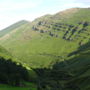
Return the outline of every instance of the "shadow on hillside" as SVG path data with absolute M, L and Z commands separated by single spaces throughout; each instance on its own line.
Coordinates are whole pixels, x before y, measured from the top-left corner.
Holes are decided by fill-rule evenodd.
M 38 76 L 37 84 L 38 86 L 38 90 L 82 90 L 82 88 L 82 87 L 86 89 L 83 89 L 84 90 L 89 90 L 90 87 L 88 87 L 90 84 L 90 57 L 88 57 L 90 54 L 88 56 L 86 52 L 84 56 L 81 54 L 80 53 L 77 57 L 77 55 L 74 57 L 68 60 L 65 60 L 61 62 L 58 62 L 54 63 L 52 67 L 48 68 L 40 68 L 34 69 Z M 89 49 L 90 43 L 88 43 L 78 48 L 78 53 L 87 49 L 88 47 Z
M 87 71 L 89 71 L 90 72 L 90 66 L 90 62 L 86 62 L 86 64 L 85 64 L 81 61 L 78 62 L 78 64 L 79 65 L 73 64 L 77 62 L 77 58 L 76 61 L 74 57 L 72 60 L 68 61 L 66 61 L 67 65 L 66 66 L 65 62 L 59 62 L 55 63 L 51 69 L 44 68 L 40 68 L 34 69 L 36 72 L 38 76 L 37 82 L 38 90 L 82 90 L 83 83 L 85 86 L 86 87 L 90 85 L 90 80 L 89 76 L 90 78 L 90 73 L 89 73 L 88 72 L 88 76 L 84 76 Z M 83 76 L 83 77 L 80 76 L 84 75 Z M 85 88 L 84 90 L 86 90 Z
M 29 79 L 28 73 L 25 67 L 24 68 L 21 64 L 14 62 L 10 59 L 6 60 L 5 58 L 1 57 L 0 58 L 0 83 L 3 84 L 7 84 L 15 86 L 21 86 L 23 83 L 23 81 L 28 81 Z
M 88 49 L 90 46 L 90 41 L 87 43 L 82 45 L 78 48 L 79 49 L 69 54 L 68 57 L 79 53 L 86 49 Z

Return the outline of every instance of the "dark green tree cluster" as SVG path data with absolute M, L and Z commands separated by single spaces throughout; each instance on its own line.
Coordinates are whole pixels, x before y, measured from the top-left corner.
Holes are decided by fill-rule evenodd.
M 0 83 L 3 83 L 16 86 L 21 86 L 23 82 L 24 81 L 28 81 L 29 79 L 28 71 L 27 71 L 25 67 L 24 67 L 20 64 L 17 65 L 17 63 L 12 61 L 13 60 L 9 59 L 7 60 L 2 57 L 0 57 Z

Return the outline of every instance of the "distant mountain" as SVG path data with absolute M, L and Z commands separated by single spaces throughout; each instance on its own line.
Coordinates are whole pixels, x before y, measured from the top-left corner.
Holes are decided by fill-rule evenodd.
M 0 37 L 1 37 L 13 31 L 13 30 L 18 28 L 25 24 L 29 23 L 29 22 L 25 20 L 21 20 L 23 21 L 20 21 L 6 28 L 1 31 L 0 32 Z

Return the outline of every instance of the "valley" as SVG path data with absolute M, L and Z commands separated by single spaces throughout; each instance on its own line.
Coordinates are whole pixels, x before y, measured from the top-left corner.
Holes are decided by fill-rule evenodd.
M 18 67 L 18 64 L 25 68 L 29 73 L 30 82 L 27 79 L 21 78 L 24 79 L 24 82 L 34 83 L 36 85 L 31 85 L 32 88 L 32 86 L 38 90 L 89 90 L 90 88 L 90 8 L 71 8 L 73 9 L 68 9 L 64 11 L 57 13 L 53 15 L 46 15 L 36 19 L 35 20 L 31 22 L 24 20 L 18 22 L 1 31 L 0 32 L 0 57 L 4 57 L 4 59 L 11 59 L 12 63 L 14 61 Z M 24 90 L 29 90 L 27 84 L 24 85 L 28 88 Z M 36 89 L 29 89 L 32 90 L 36 90 Z M 5 83 L 8 84 L 10 83 Z M 23 90 L 25 89 L 20 89 Z

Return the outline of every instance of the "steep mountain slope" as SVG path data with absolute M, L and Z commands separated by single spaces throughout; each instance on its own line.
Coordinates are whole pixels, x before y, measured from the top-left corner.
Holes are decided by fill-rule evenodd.
M 80 45 L 81 46 L 89 41 L 90 37 L 89 33 L 90 25 L 90 9 L 88 8 L 72 8 L 74 9 L 69 9 L 62 12 L 60 12 L 54 15 L 46 15 L 40 18 L 39 18 L 34 21 L 33 22 L 22 25 L 20 27 L 12 29 L 12 30 L 0 38 L 1 42 L 0 40 L 1 45 L 5 47 L 11 54 L 12 52 L 13 57 L 18 58 L 21 62 L 26 63 L 32 67 L 49 67 L 50 64 L 56 62 L 54 61 L 61 60 L 61 62 L 63 57 L 65 59 L 68 55 L 70 53 L 77 49 Z M 23 21 L 20 22 L 23 23 Z M 3 30 L 6 31 L 8 30 Z

